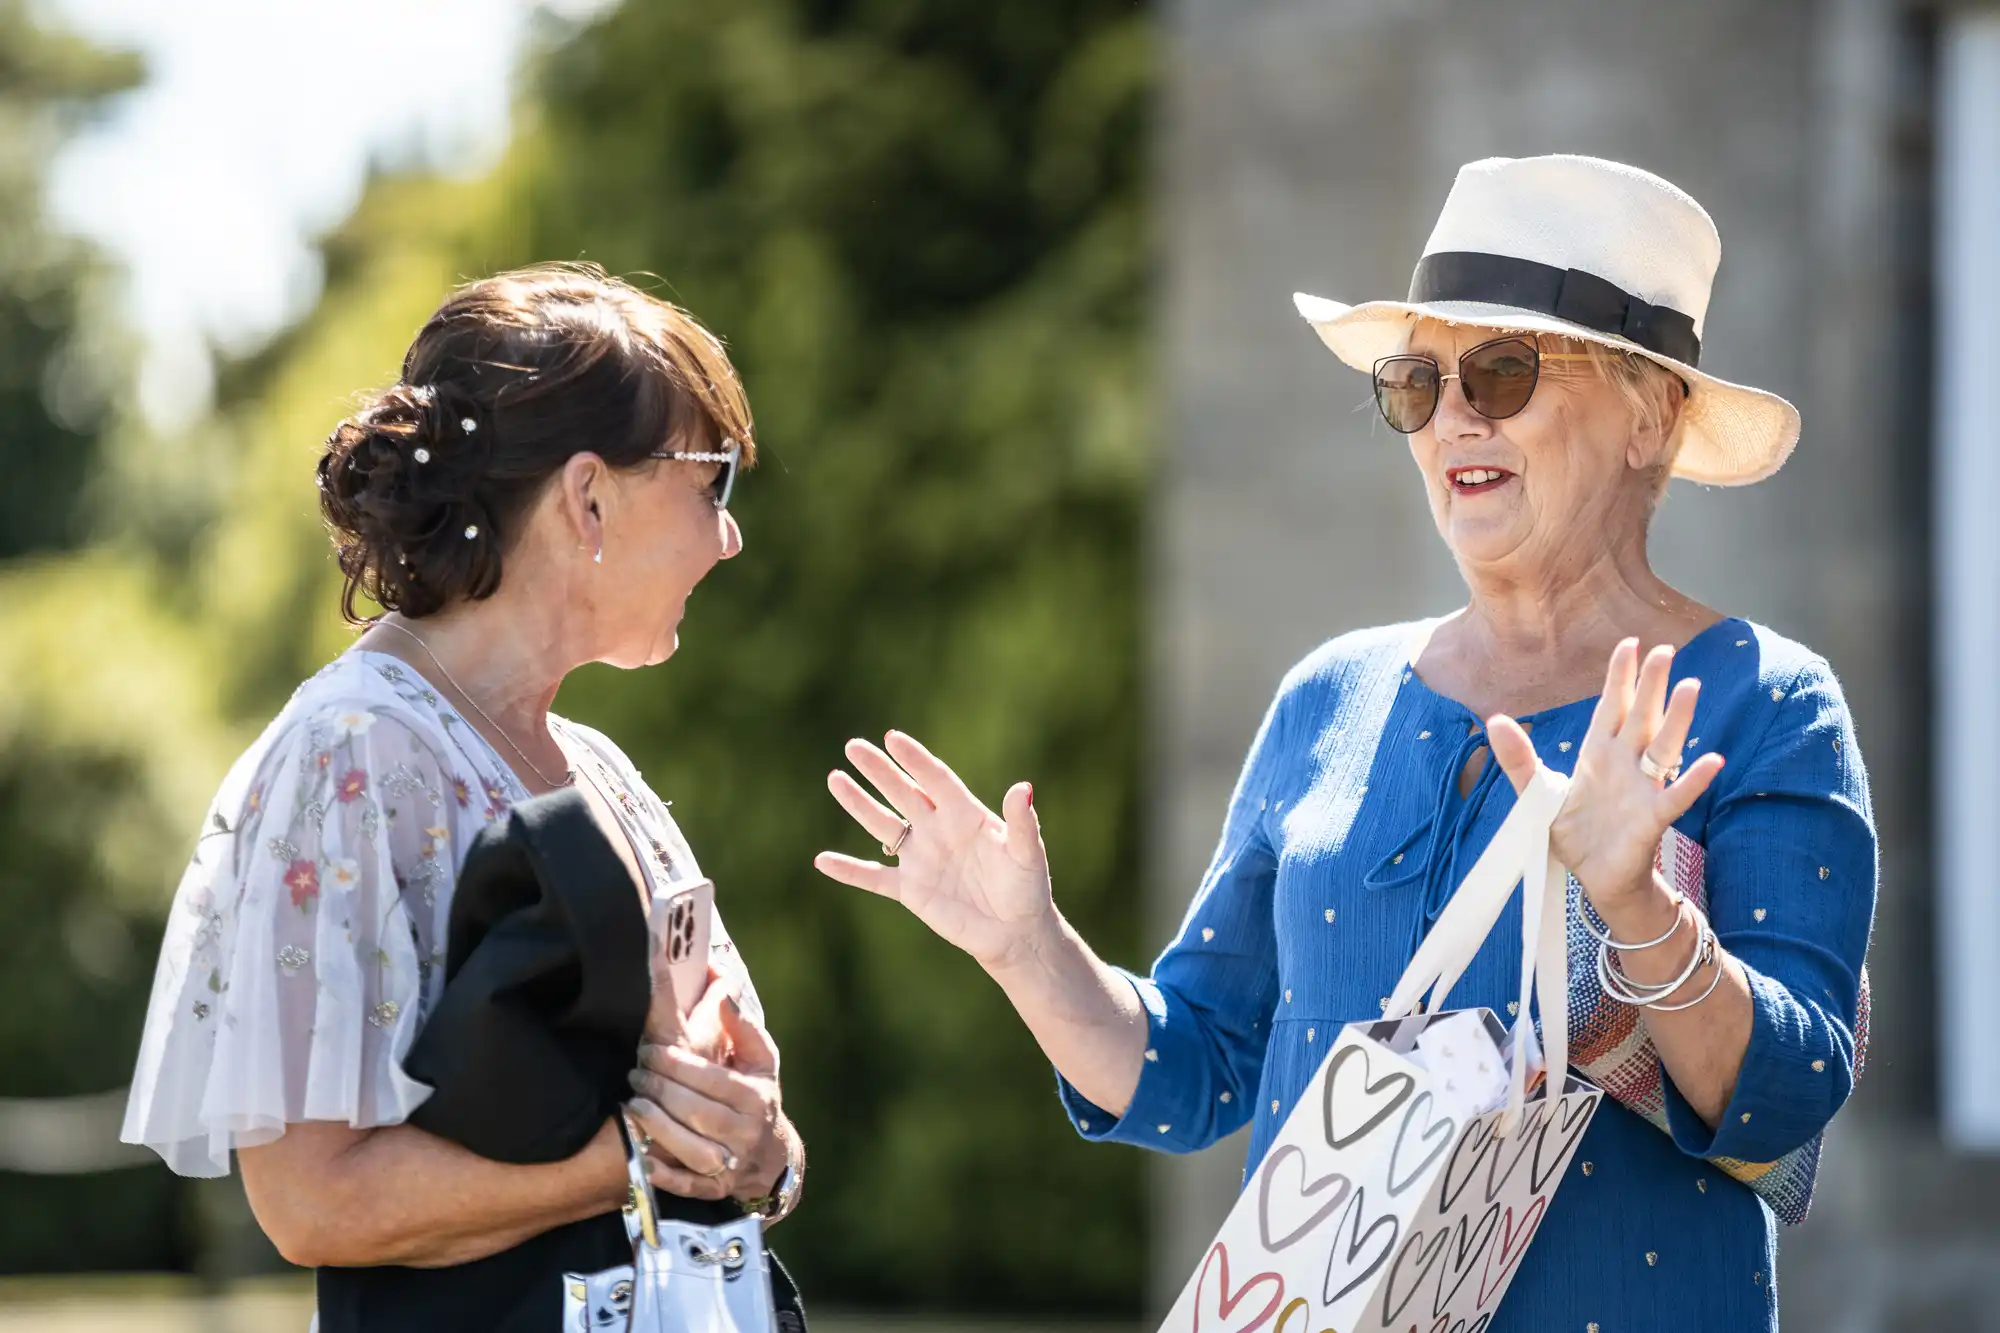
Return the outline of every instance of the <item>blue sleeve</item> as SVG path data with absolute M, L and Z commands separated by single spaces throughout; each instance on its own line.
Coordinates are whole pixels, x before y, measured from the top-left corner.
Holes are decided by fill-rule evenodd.
M 1278 986 L 1272 896 L 1277 859 L 1265 825 L 1274 778 L 1288 759 L 1284 720 L 1288 691 L 1281 691 L 1264 718 L 1233 794 L 1221 840 L 1178 933 L 1145 979 L 1126 972 L 1148 1017 L 1149 1039 L 1133 1099 L 1121 1117 L 1094 1105 L 1058 1074 L 1059 1093 L 1075 1128 L 1087 1139 L 1125 1142 L 1167 1152 L 1196 1152 L 1250 1121 Z
M 1839 684 L 1823 661 L 1813 661 L 1786 685 L 1767 686 L 1748 706 L 1768 706 L 1774 715 L 1760 742 L 1717 798 L 1707 823 L 1706 876 L 1710 917 L 1719 941 L 1745 968 L 1754 1008 L 1752 1031 L 1730 1103 L 1712 1131 L 1673 1086 L 1671 1076 L 1663 1078 L 1669 1127 L 1678 1146 L 1690 1155 L 1773 1163 L 1822 1131 L 1851 1092 L 1857 1066 L 1856 1031 L 1862 971 L 1877 891 L 1877 848 L 1866 776 Z

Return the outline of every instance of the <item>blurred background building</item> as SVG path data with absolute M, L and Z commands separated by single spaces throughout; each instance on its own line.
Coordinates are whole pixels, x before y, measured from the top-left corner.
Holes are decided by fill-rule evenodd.
M 1870 762 L 1884 859 L 1870 1072 L 1834 1132 L 1814 1217 L 1784 1238 L 1783 1297 L 1793 1327 L 1850 1331 L 2000 1325 L 2000 697 L 2000 530 L 1980 501 L 1995 456 L 1984 396 L 2000 375 L 2000 9 L 1876 0 L 1244 0 L 843 3 L 827 0 L 359 1 L 336 7 L 0 0 L 0 467 L 0 1137 L 0 1270 L 109 1291 L 103 1272 L 192 1272 L 208 1290 L 279 1268 L 230 1182 L 184 1183 L 112 1143 L 170 889 L 221 771 L 301 679 L 345 642 L 309 480 L 315 448 L 357 390 L 391 381 L 408 336 L 454 280 L 539 258 L 585 258 L 644 273 L 728 338 L 750 388 L 768 461 L 739 492 L 749 551 L 704 586 L 670 669 L 579 674 L 558 707 L 617 736 L 674 808 L 718 883 L 786 1054 L 787 1103 L 814 1148 L 810 1202 L 775 1240 L 821 1306 L 1143 1322 L 1177 1286 L 1237 1189 L 1241 1141 L 1182 1162 L 1075 1143 L 1052 1100 L 1048 1069 L 989 983 L 900 912 L 816 879 L 810 853 L 855 840 L 821 786 L 843 738 L 899 725 L 927 737 L 985 792 L 1033 777 L 1066 909 L 1108 956 L 1141 967 L 1172 930 L 1207 857 L 1243 751 L 1282 670 L 1332 633 L 1448 609 L 1460 593 L 1398 440 L 1290 308 L 1294 289 L 1346 300 L 1401 292 L 1458 163 L 1491 153 L 1596 152 L 1658 170 L 1707 204 L 1725 240 L 1703 365 L 1799 402 L 1805 440 L 1778 479 L 1743 492 L 1676 487 L 1656 532 L 1656 562 L 1689 592 L 1814 644 L 1842 673 Z

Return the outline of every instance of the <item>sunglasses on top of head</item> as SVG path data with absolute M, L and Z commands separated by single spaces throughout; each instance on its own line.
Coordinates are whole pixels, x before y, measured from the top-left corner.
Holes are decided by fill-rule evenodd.
M 725 441 L 727 448 L 722 451 L 689 451 L 681 450 L 655 451 L 648 456 L 655 459 L 720 464 L 715 478 L 709 488 L 709 494 L 716 510 L 726 510 L 730 503 L 736 481 L 741 453 L 741 444 L 733 439 Z
M 1435 357 L 1408 353 L 1383 358 L 1375 363 L 1372 374 L 1375 401 L 1387 425 L 1401 434 L 1414 434 L 1433 418 L 1446 380 L 1457 378 L 1471 408 L 1490 420 L 1505 420 L 1523 411 L 1534 394 L 1542 361 L 1590 360 L 1586 354 L 1542 353 L 1531 338 L 1504 335 L 1473 347 L 1459 357 L 1455 373 L 1444 373 Z

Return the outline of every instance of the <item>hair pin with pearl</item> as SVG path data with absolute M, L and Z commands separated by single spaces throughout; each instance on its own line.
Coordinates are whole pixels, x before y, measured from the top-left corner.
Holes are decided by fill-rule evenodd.
M 420 446 L 413 451 L 413 459 L 419 464 L 427 464 L 431 459 L 430 451 L 426 448 Z
M 469 434 L 476 433 L 477 427 L 477 421 L 473 418 L 469 416 L 460 419 L 459 425 L 464 433 Z
M 480 528 L 475 524 L 467 526 L 464 530 L 463 536 L 468 540 L 475 539 L 479 534 Z

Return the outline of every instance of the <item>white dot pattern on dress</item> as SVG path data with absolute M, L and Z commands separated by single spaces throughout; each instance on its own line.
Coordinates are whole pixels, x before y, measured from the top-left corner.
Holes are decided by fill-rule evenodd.
M 1225 1104 L 1232 1102 L 1232 1095 L 1230 1091 L 1224 1089 L 1219 1096 L 1219 1101 Z
M 1144 1058 L 1149 1062 L 1153 1062 L 1157 1063 L 1159 1057 L 1156 1049 L 1152 1048 L 1148 1048 L 1144 1054 Z

